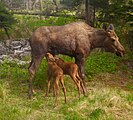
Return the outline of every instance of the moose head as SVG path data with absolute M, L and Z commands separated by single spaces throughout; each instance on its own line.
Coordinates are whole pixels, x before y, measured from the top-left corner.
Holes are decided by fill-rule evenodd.
M 103 28 L 105 31 L 105 37 L 103 42 L 105 51 L 114 53 L 118 56 L 122 57 L 125 53 L 125 49 L 124 48 L 119 41 L 119 39 L 114 30 L 114 27 L 111 23 L 108 28 L 105 26 L 103 26 Z

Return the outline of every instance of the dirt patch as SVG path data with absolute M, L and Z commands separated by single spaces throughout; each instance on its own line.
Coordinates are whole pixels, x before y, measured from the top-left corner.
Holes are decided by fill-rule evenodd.
M 133 70 L 133 60 L 126 60 L 128 61 L 123 61 L 123 64 L 127 66 L 129 69 Z
M 95 76 L 94 79 L 95 81 L 99 81 L 104 82 L 102 83 L 108 86 L 115 87 L 119 87 L 125 90 L 133 90 L 133 81 L 132 76 L 129 76 L 131 75 L 124 72 L 120 71 L 117 72 L 113 74 L 109 73 L 101 73 Z

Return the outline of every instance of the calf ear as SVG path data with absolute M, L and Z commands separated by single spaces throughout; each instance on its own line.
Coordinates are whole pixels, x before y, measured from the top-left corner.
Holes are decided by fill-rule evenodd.
M 108 28 L 108 30 L 114 30 L 114 28 L 113 24 L 110 24 Z

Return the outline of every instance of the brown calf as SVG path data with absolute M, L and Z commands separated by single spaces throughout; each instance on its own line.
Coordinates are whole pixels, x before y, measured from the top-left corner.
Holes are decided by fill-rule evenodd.
M 76 85 L 78 89 L 79 95 L 80 98 L 80 86 L 82 88 L 84 96 L 86 92 L 85 87 L 83 83 L 83 80 L 79 77 L 78 68 L 77 64 L 76 64 L 72 62 L 66 62 L 60 58 L 56 57 L 53 58 L 55 58 L 55 62 L 58 66 L 62 68 L 64 74 L 68 75 L 72 78 Z
M 54 94 L 56 98 L 55 101 L 55 105 L 57 103 L 57 99 L 59 92 L 59 80 L 62 86 L 63 91 L 64 93 L 65 101 L 66 103 L 66 89 L 64 85 L 63 76 L 63 70 L 54 62 L 54 58 L 52 54 L 48 53 L 47 53 L 46 57 L 48 62 L 48 81 L 46 95 L 44 96 L 47 96 L 49 91 L 50 85 L 50 81 L 53 76 L 54 88 Z

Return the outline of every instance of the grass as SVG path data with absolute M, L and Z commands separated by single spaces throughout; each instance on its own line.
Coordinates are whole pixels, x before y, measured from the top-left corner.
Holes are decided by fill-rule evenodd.
M 62 92 L 60 89 L 60 93 L 58 101 L 58 106 L 54 107 L 54 97 L 52 97 L 52 93 L 49 94 L 50 97 L 44 98 L 46 86 L 46 82 L 47 78 L 46 71 L 47 66 L 45 58 L 40 66 L 35 78 L 34 85 L 36 92 L 32 101 L 27 98 L 28 86 L 28 81 L 29 77 L 27 69 L 28 65 L 17 65 L 14 63 L 8 63 L 6 60 L 4 64 L 0 64 L 0 104 L 0 119 L 3 120 L 15 120 L 13 119 L 20 120 L 51 120 L 55 119 L 66 120 L 125 120 L 129 120 L 133 119 L 133 96 L 132 81 L 131 74 L 131 70 L 127 67 L 126 69 L 120 66 L 124 65 L 120 59 L 115 56 L 111 54 L 105 53 L 94 53 L 89 56 L 86 60 L 86 74 L 91 74 L 86 79 L 87 88 L 88 92 L 87 93 L 87 97 L 81 96 L 80 101 L 78 98 L 76 86 L 74 85 L 72 80 L 67 76 L 65 76 L 65 85 L 67 89 L 67 104 L 64 103 L 64 97 Z M 74 60 L 68 57 L 60 56 L 61 57 L 68 61 Z
M 110 53 L 102 52 L 104 53 L 98 52 L 94 53 L 96 52 L 92 53 L 89 57 L 90 58 L 86 60 L 86 66 L 85 64 L 86 68 L 85 66 L 86 75 L 89 79 L 90 78 L 94 75 L 101 72 L 109 72 L 113 73 L 117 70 L 116 67 L 117 63 L 119 62 L 119 58 L 117 56 Z
M 33 100 L 29 100 L 27 97 L 28 89 L 28 84 L 29 76 L 27 68 L 28 68 L 28 64 L 24 65 L 17 65 L 16 61 L 10 62 L 6 60 L 3 64 L 0 64 L 0 120 L 51 120 L 55 119 L 66 120 L 132 120 L 133 118 L 133 80 L 132 69 L 128 65 L 128 60 L 133 58 L 132 52 L 128 52 L 125 57 L 121 59 L 114 55 L 109 53 L 93 52 L 86 60 L 85 67 L 86 77 L 87 91 L 87 96 L 85 97 L 82 95 L 79 101 L 76 86 L 74 85 L 72 80 L 67 76 L 65 76 L 65 85 L 67 89 L 67 104 L 64 103 L 64 98 L 63 94 L 60 89 L 60 93 L 58 101 L 58 106 L 54 107 L 54 97 L 52 97 L 52 93 L 49 94 L 50 97 L 44 98 L 46 88 L 47 74 L 47 66 L 45 58 L 40 66 L 38 71 L 36 74 L 34 82 L 34 86 L 36 93 Z M 25 37 L 29 37 L 32 32 L 33 31 L 40 26 L 47 25 L 45 26 L 54 25 L 62 25 L 71 22 L 75 21 L 75 18 L 65 18 L 59 17 L 55 18 L 51 17 L 40 20 L 36 17 L 30 16 L 15 16 L 18 22 L 10 32 L 13 38 Z M 73 61 L 75 60 L 65 56 L 59 56 L 68 61 Z M 1 29 L 0 33 L 1 39 L 5 37 L 4 33 Z M 23 59 L 29 59 L 28 57 Z

